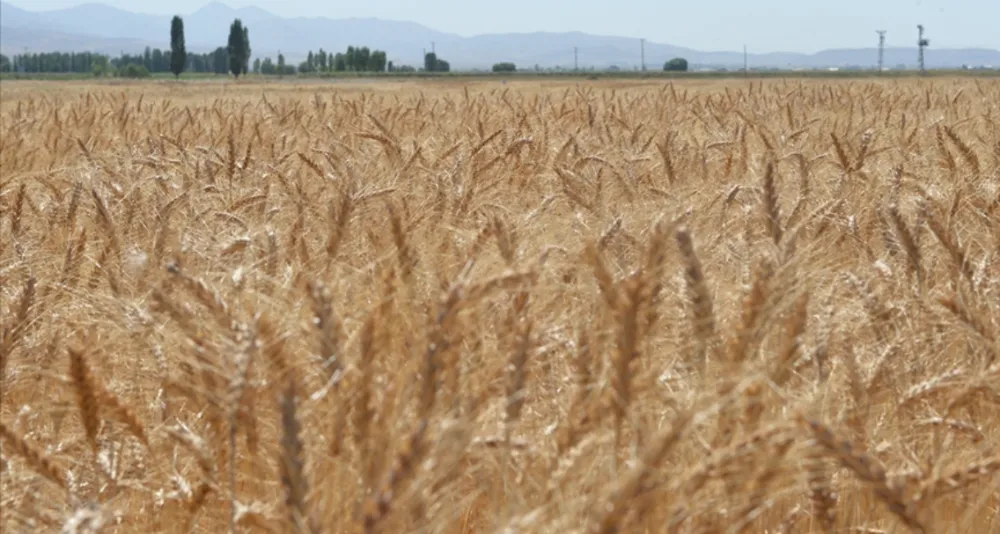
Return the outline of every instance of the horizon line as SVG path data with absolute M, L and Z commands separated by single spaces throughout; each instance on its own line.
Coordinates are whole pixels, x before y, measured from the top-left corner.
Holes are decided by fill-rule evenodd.
M 98 6 L 130 14 L 160 17 L 166 17 L 194 15 L 209 6 L 219 5 L 233 11 L 253 9 L 282 20 L 317 20 L 340 21 L 367 20 L 413 24 L 458 39 L 471 39 L 483 37 L 549 34 L 554 35 L 580 34 L 584 36 L 603 38 L 644 40 L 646 45 L 657 45 L 684 49 L 691 52 L 706 54 L 744 54 L 743 50 L 720 49 L 716 50 L 693 48 L 689 46 L 656 41 L 638 36 L 588 32 L 581 30 L 556 31 L 544 30 L 464 34 L 441 30 L 426 24 L 407 19 L 382 18 L 373 16 L 334 18 L 326 16 L 285 16 L 255 5 L 237 8 L 221 0 L 208 0 L 197 9 L 187 13 L 161 14 L 139 11 L 133 11 L 109 5 L 99 1 L 83 1 L 75 5 L 62 8 L 35 10 L 20 6 L 21 0 L 0 0 L 0 5 L 7 4 L 26 12 L 39 14 L 52 13 L 88 6 Z M 762 56 L 784 54 L 806 56 L 815 56 L 826 52 L 847 51 L 878 50 L 878 45 L 857 47 L 843 46 L 822 48 L 811 51 L 798 51 L 787 49 L 780 49 L 756 52 L 749 45 L 745 45 L 747 53 L 752 56 Z M 932 48 L 931 51 L 960 51 L 977 50 L 1000 52 L 1000 47 L 980 46 L 971 45 L 954 47 Z M 887 44 L 883 50 L 916 50 L 918 46 L 891 46 Z M 128 37 L 101 37 L 111 39 L 136 40 Z M 92 35 L 68 33 L 67 35 Z M 4 25 L 0 19 L 0 26 Z

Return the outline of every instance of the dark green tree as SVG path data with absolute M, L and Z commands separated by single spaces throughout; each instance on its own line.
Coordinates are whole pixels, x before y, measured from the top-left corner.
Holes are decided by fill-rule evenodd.
M 283 76 L 285 72 L 285 57 L 279 52 L 278 56 L 277 65 L 277 71 L 280 76 Z
M 426 54 L 424 60 L 424 70 L 428 72 L 450 72 L 450 64 L 446 61 L 441 59 L 433 52 Z
M 377 72 L 386 72 L 387 58 L 386 52 L 379 50 L 373 50 L 370 56 L 369 63 L 372 71 Z
M 247 34 L 244 30 L 241 20 L 237 18 L 231 25 L 226 51 L 228 56 L 228 70 L 238 79 L 239 75 L 245 71 L 247 60 L 249 56 L 247 48 Z
M 259 74 L 261 73 L 262 63 L 260 58 L 256 58 L 253 64 L 253 73 L 255 74 Z
M 270 57 L 266 57 L 263 61 L 260 66 L 260 73 L 264 75 L 272 75 L 276 73 L 276 68 L 273 62 Z
M 251 50 L 248 31 L 248 27 L 244 26 L 243 29 L 243 50 L 244 54 L 243 59 L 243 74 L 247 74 L 249 70 L 249 60 L 251 56 Z
M 226 48 L 219 46 L 212 54 L 212 58 L 213 72 L 217 74 L 225 74 L 229 72 L 228 67 L 229 56 Z
M 510 62 L 500 62 L 502 63 L 497 63 L 492 66 L 492 71 L 497 73 L 502 72 L 516 72 L 516 67 L 514 63 Z
M 346 65 L 346 69 L 351 71 L 356 70 L 357 65 L 356 60 L 356 51 L 353 46 L 349 46 L 346 52 L 345 57 Z
M 110 71 L 109 58 L 106 56 L 95 55 L 87 54 L 91 56 L 91 71 L 95 77 L 103 77 L 108 75 Z
M 688 63 L 686 59 L 682 58 L 673 58 L 665 63 L 663 70 L 666 71 L 673 71 L 684 72 L 688 70 Z
M 151 75 L 144 65 L 131 63 L 126 66 L 119 67 L 116 73 L 116 76 L 126 78 L 131 78 L 135 79 L 142 78 L 146 78 Z
M 161 49 L 157 48 L 152 50 L 151 72 L 165 72 L 168 70 L 168 66 L 165 61 L 166 56 Z
M 213 63 L 213 56 L 211 53 L 197 54 L 189 53 L 189 65 L 193 71 L 201 73 L 207 73 L 214 72 Z
M 355 49 L 355 70 L 364 71 L 372 70 L 369 63 L 371 54 L 370 49 L 366 46 Z
M 179 16 L 174 16 L 171 25 L 170 71 L 177 77 L 185 70 L 187 59 L 183 22 Z

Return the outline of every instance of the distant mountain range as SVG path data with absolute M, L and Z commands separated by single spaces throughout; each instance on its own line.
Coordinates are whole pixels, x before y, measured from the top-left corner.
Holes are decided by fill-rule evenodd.
M 383 49 L 396 64 L 422 65 L 422 53 L 434 45 L 439 56 L 449 61 L 454 69 L 488 68 L 495 62 L 512 61 L 521 69 L 558 67 L 573 68 L 575 46 L 581 67 L 634 69 L 640 62 L 639 39 L 572 32 L 556 33 L 548 32 L 491 34 L 466 37 L 437 31 L 413 22 L 363 18 L 338 19 L 320 18 L 285 18 L 256 7 L 235 9 L 215 1 L 190 14 L 183 14 L 188 51 L 205 52 L 226 44 L 229 25 L 237 17 L 248 27 L 254 57 L 275 57 L 280 49 L 290 64 L 300 62 L 310 50 L 342 51 L 352 45 Z M 132 12 L 93 3 L 52 11 L 28 11 L 0 1 L 0 52 L 9 55 L 30 51 L 90 51 L 117 55 L 121 52 L 136 53 L 147 47 L 169 49 L 170 17 Z M 750 67 L 781 68 L 871 67 L 878 57 L 875 48 L 825 50 L 814 54 L 788 53 L 748 54 Z M 685 57 L 692 66 L 742 68 L 744 60 L 743 52 L 709 52 L 647 41 L 645 51 L 647 68 L 656 68 L 672 57 Z M 1000 51 L 992 49 L 940 49 L 928 48 L 926 60 L 928 68 L 956 68 L 964 65 L 1000 67 Z M 916 48 L 886 48 L 884 65 L 916 67 Z

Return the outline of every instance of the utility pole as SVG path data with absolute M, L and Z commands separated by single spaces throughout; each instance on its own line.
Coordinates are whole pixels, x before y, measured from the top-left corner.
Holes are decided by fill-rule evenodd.
M 574 71 L 578 71 L 579 67 L 578 66 L 578 47 L 574 46 Z
M 926 48 L 929 44 L 929 41 L 923 37 L 924 33 L 924 25 L 918 25 L 919 36 L 918 39 L 918 44 L 919 54 L 918 59 L 921 76 L 926 74 L 925 66 L 924 53 L 925 46 Z
M 645 38 L 641 39 L 641 69 L 642 71 L 646 71 L 645 59 L 645 55 L 644 50 Z
M 877 30 L 879 37 L 878 64 L 878 72 L 880 76 L 883 71 L 884 61 L 884 50 L 885 38 L 886 30 Z
M 748 62 L 747 47 L 748 46 L 744 45 L 744 71 L 745 77 L 748 77 Z
M 432 54 L 433 52 L 436 56 L 435 46 L 435 42 L 433 41 L 431 41 L 432 47 Z

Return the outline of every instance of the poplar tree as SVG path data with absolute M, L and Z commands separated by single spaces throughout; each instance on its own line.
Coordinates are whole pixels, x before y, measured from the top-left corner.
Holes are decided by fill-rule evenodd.
M 183 20 L 178 16 L 174 16 L 171 25 L 171 40 L 170 63 L 170 70 L 178 78 L 185 69 L 187 58 L 184 33 Z
M 246 69 L 246 65 L 249 57 L 248 50 L 248 35 L 244 28 L 240 19 L 235 19 L 230 28 L 227 46 L 228 62 L 229 70 L 237 79 Z

